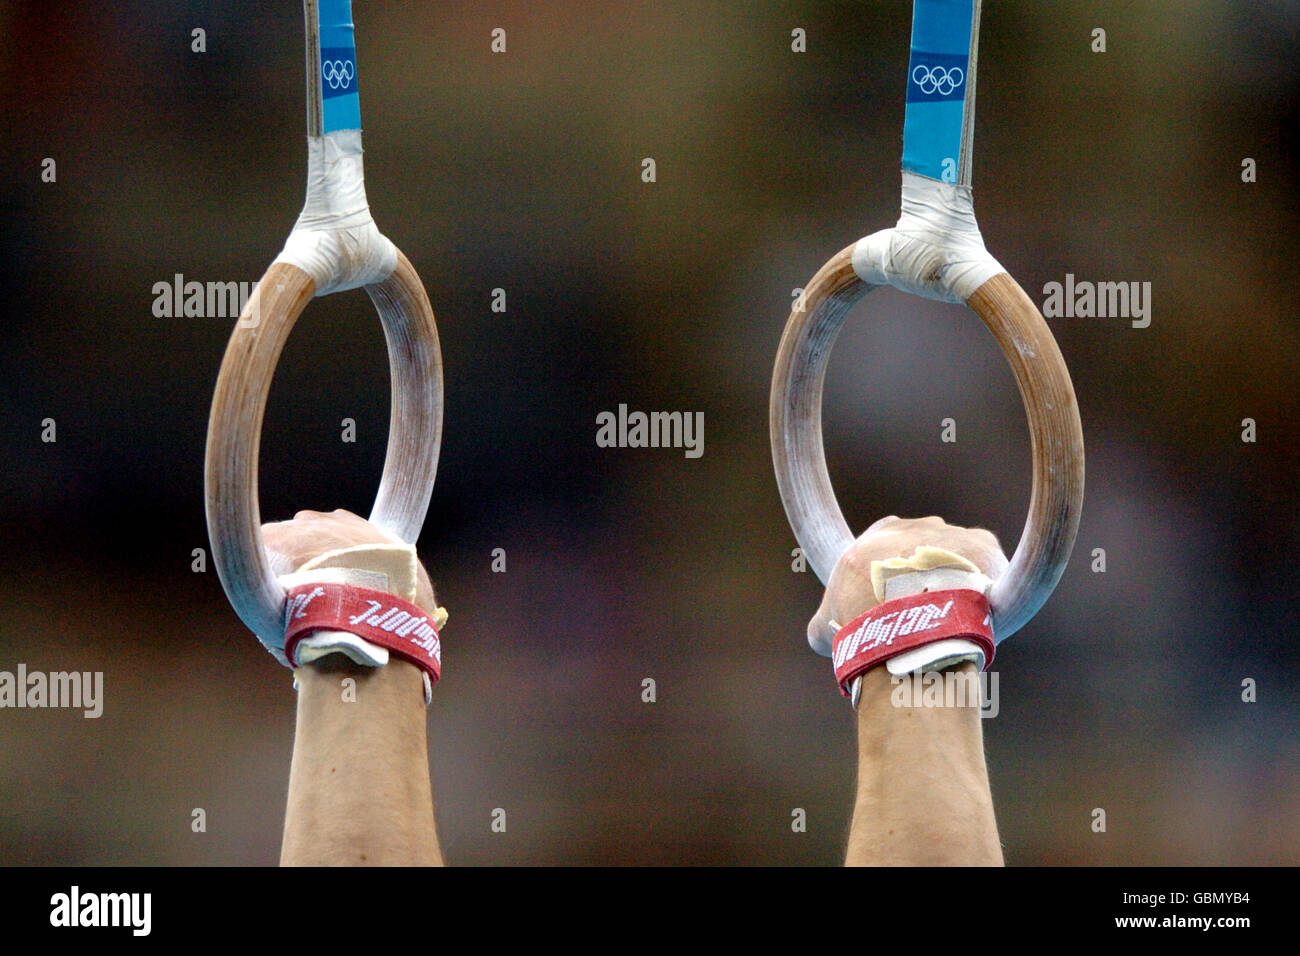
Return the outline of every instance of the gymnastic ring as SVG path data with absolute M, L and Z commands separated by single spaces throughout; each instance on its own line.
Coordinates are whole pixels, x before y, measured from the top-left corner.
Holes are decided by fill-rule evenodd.
M 262 536 L 258 489 L 258 461 L 261 430 L 272 376 L 289 333 L 316 290 L 312 277 L 293 264 L 273 263 L 251 295 L 227 347 L 217 381 L 208 428 L 205 469 L 206 511 L 214 563 L 227 597 L 243 622 L 266 644 L 282 643 L 285 592 L 270 569 Z M 380 316 L 386 338 L 391 380 L 391 410 L 387 451 L 380 487 L 368 520 L 413 545 L 425 518 L 435 479 L 442 427 L 443 397 L 442 363 L 435 320 L 427 295 L 410 261 L 398 250 L 396 268 L 386 279 L 365 287 Z
M 1008 569 L 994 583 L 989 595 L 996 641 L 1005 639 L 1030 620 L 1051 594 L 1065 569 L 1076 537 L 1083 500 L 1084 454 L 1082 430 L 1076 398 L 1064 359 L 1037 306 L 1005 270 L 984 281 L 966 300 L 966 305 L 982 319 L 999 344 L 1015 375 L 1027 416 L 1031 440 L 1032 488 L 1027 520 Z M 796 301 L 779 346 L 770 394 L 769 419 L 774 467 L 783 504 L 799 545 L 824 585 L 839 558 L 854 540 L 836 499 L 828 474 L 822 439 L 821 406 L 826 369 L 835 338 L 853 305 L 878 286 L 866 283 L 853 270 L 851 245 L 823 265 Z

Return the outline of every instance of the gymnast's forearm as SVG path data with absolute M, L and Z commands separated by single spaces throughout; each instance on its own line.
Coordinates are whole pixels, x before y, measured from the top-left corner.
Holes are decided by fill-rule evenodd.
M 424 691 L 420 670 L 398 658 L 379 668 L 362 667 L 335 653 L 297 670 L 298 709 L 281 859 L 282 865 L 441 865 L 428 764 Z
M 889 673 L 883 664 L 864 674 L 857 718 L 859 746 L 858 786 L 845 865 L 1003 865 L 983 749 L 980 706 L 897 706 Z M 964 663 L 955 668 L 963 679 L 976 677 L 973 663 Z

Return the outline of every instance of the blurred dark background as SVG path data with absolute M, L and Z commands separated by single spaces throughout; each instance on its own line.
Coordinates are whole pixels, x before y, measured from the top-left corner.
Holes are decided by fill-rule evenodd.
M 792 572 L 792 541 L 771 471 L 766 409 L 772 363 L 794 289 L 845 244 L 896 221 L 910 2 L 433 3 L 356 2 L 368 193 L 377 222 L 419 269 L 440 322 L 448 398 L 440 473 L 419 549 L 452 616 L 444 636 L 446 673 L 430 710 L 431 762 L 445 851 L 450 863 L 839 863 L 856 765 L 852 716 L 802 632 L 822 593 L 814 574 Z M 985 242 L 1039 303 L 1047 281 L 1150 281 L 1151 327 L 1116 318 L 1051 320 L 1077 388 L 1088 451 L 1087 497 L 1074 558 L 1050 603 L 998 653 L 1001 714 L 983 723 L 993 788 L 1009 863 L 1300 863 L 1300 667 L 1297 663 L 1297 164 L 1300 10 L 1293 2 L 984 2 L 974 180 Z M 209 400 L 232 320 L 154 317 L 152 284 L 172 278 L 254 282 L 281 248 L 301 204 L 305 177 L 302 12 L 298 2 L 41 2 L 0 3 L 4 111 L 0 277 L 9 334 L 0 361 L 0 670 L 103 670 L 106 712 L 0 710 L 0 863 L 227 864 L 277 861 L 293 728 L 291 679 L 238 623 L 213 571 L 191 572 L 192 549 L 207 548 L 202 475 Z M 855 312 L 835 351 L 826 398 L 827 455 L 846 516 L 858 530 L 884 514 L 930 515 L 993 529 L 1011 552 L 1029 499 L 1028 437 L 1017 390 L 996 345 L 970 312 L 882 291 Z M 383 460 L 388 407 L 384 343 L 368 298 L 357 290 L 311 303 L 279 366 L 263 436 L 261 513 L 270 521 L 302 508 L 368 510 Z M 705 453 L 595 447 L 595 415 L 618 407 L 705 412 Z M 941 418 L 957 419 L 958 443 L 939 442 Z M 508 810 L 507 833 L 489 832 L 493 808 Z M 340 442 L 342 418 L 357 420 L 357 443 Z M 507 30 L 507 54 L 488 50 L 495 27 Z M 640 181 L 642 158 L 656 159 L 658 183 Z M 808 833 L 791 832 L 792 808 L 807 810 Z M 1107 30 L 1107 53 L 1090 51 L 1092 28 Z M 790 52 L 793 28 L 807 30 L 807 53 Z M 492 549 L 506 549 L 507 573 L 490 572 Z M 641 703 L 644 677 L 657 680 L 658 702 Z M 206 809 L 207 833 L 190 832 L 193 808 Z M 57 183 L 40 181 L 43 158 L 57 160 Z M 207 53 L 190 52 L 192 29 L 206 30 Z M 1257 160 L 1258 182 L 1241 182 L 1243 158 Z M 506 289 L 507 313 L 490 311 L 492 289 Z M 1108 832 L 1091 832 L 1094 807 L 1107 810 Z M 1240 440 L 1245 417 L 1258 422 L 1258 442 Z M 1241 702 L 1243 679 L 1257 681 L 1258 702 Z M 56 420 L 57 443 L 41 442 L 44 418 Z M 1091 571 L 1093 548 L 1105 548 L 1107 572 Z

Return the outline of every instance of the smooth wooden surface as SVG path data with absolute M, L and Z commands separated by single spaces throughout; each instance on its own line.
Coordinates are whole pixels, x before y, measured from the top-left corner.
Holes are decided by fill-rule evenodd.
M 769 402 L 769 426 L 776 477 L 788 519 L 808 562 L 823 583 L 828 582 L 836 561 L 854 539 L 839 507 L 827 471 L 822 438 L 822 396 L 826 369 L 835 339 L 854 304 L 876 287 L 863 282 L 852 269 L 852 244 L 828 261 L 806 286 L 794 306 L 779 345 Z
M 1026 623 L 1047 599 L 1067 564 L 1078 527 L 1083 495 L 1084 457 L 1081 423 L 1067 367 L 1050 331 L 1035 305 L 1008 274 L 1002 273 L 986 281 L 966 302 L 990 329 L 1010 363 L 1024 402 L 1030 428 L 1033 484 L 1027 521 L 1007 572 L 995 583 L 991 598 L 996 636 L 1000 641 Z M 792 528 L 811 566 L 824 584 L 853 538 L 829 482 L 822 441 L 821 403 L 825 373 L 833 343 L 851 307 L 875 287 L 861 281 L 851 269 L 852 245 L 834 256 L 811 280 L 791 314 L 777 352 L 768 414 L 777 484 Z
M 314 293 L 313 280 L 294 265 L 273 264 L 253 292 L 229 342 L 216 385 L 208 431 L 205 472 L 206 509 L 213 561 L 229 600 L 244 623 L 265 642 L 277 647 L 282 642 L 284 593 L 270 570 L 262 540 L 258 485 L 260 436 L 270 383 L 288 335 Z M 380 314 L 388 346 L 391 383 L 391 414 L 387 454 L 382 478 L 370 521 L 413 544 L 422 527 L 436 473 L 442 422 L 442 368 L 437 331 L 429 301 L 410 262 L 399 251 L 397 268 L 387 280 L 366 288 Z
M 1007 571 L 995 582 L 990 597 L 998 639 L 1013 633 L 1030 620 L 1054 590 L 1068 562 L 1078 530 L 1084 492 L 1084 444 L 1078 406 L 1066 363 L 1052 334 L 1036 305 L 1010 275 L 1004 272 L 986 281 L 966 302 L 995 336 L 1014 373 L 1027 415 L 1031 444 L 1032 478 L 1031 500 L 1024 529 Z
M 420 534 L 432 493 L 439 455 L 443 413 L 443 373 L 439 339 L 431 305 L 414 267 L 399 250 L 396 269 L 387 280 L 365 287 L 382 320 L 388 350 L 390 370 L 390 428 L 382 480 L 369 520 L 412 544 Z

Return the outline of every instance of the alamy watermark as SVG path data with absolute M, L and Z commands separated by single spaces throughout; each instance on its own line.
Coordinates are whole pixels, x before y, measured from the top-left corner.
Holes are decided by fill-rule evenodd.
M 686 458 L 697 459 L 702 456 L 704 448 L 704 412 L 658 412 L 628 411 L 627 404 L 619 404 L 617 413 L 605 410 L 596 415 L 596 445 L 602 448 L 683 448 Z
M 151 892 L 98 893 L 84 892 L 76 885 L 72 885 L 68 893 L 56 893 L 51 896 L 50 926 L 65 928 L 87 927 L 96 928 L 110 927 L 130 928 L 134 937 L 148 936 L 151 931 Z
M 1133 328 L 1146 328 L 1151 324 L 1152 282 L 1097 282 L 1076 279 L 1073 273 L 1067 273 L 1064 282 L 1048 282 L 1043 287 L 1044 298 L 1042 311 L 1045 318 L 1129 318 Z
M 0 671 L 0 708 L 61 708 L 84 709 L 84 718 L 93 719 L 100 717 L 103 712 L 103 672 L 56 671 L 48 673 L 27 670 L 25 663 L 19 663 L 16 672 Z
M 241 281 L 208 281 L 186 280 L 182 273 L 175 273 L 171 281 L 156 281 L 152 287 L 153 298 L 152 313 L 157 318 L 236 318 L 242 315 L 256 287 L 257 282 Z M 251 314 L 243 317 L 241 324 L 247 327 L 257 327 L 258 316 Z
M 982 719 L 996 717 L 999 711 L 998 672 L 977 672 L 967 669 L 958 670 L 949 668 L 943 671 L 931 671 L 891 676 L 891 704 L 895 707 L 979 707 Z

